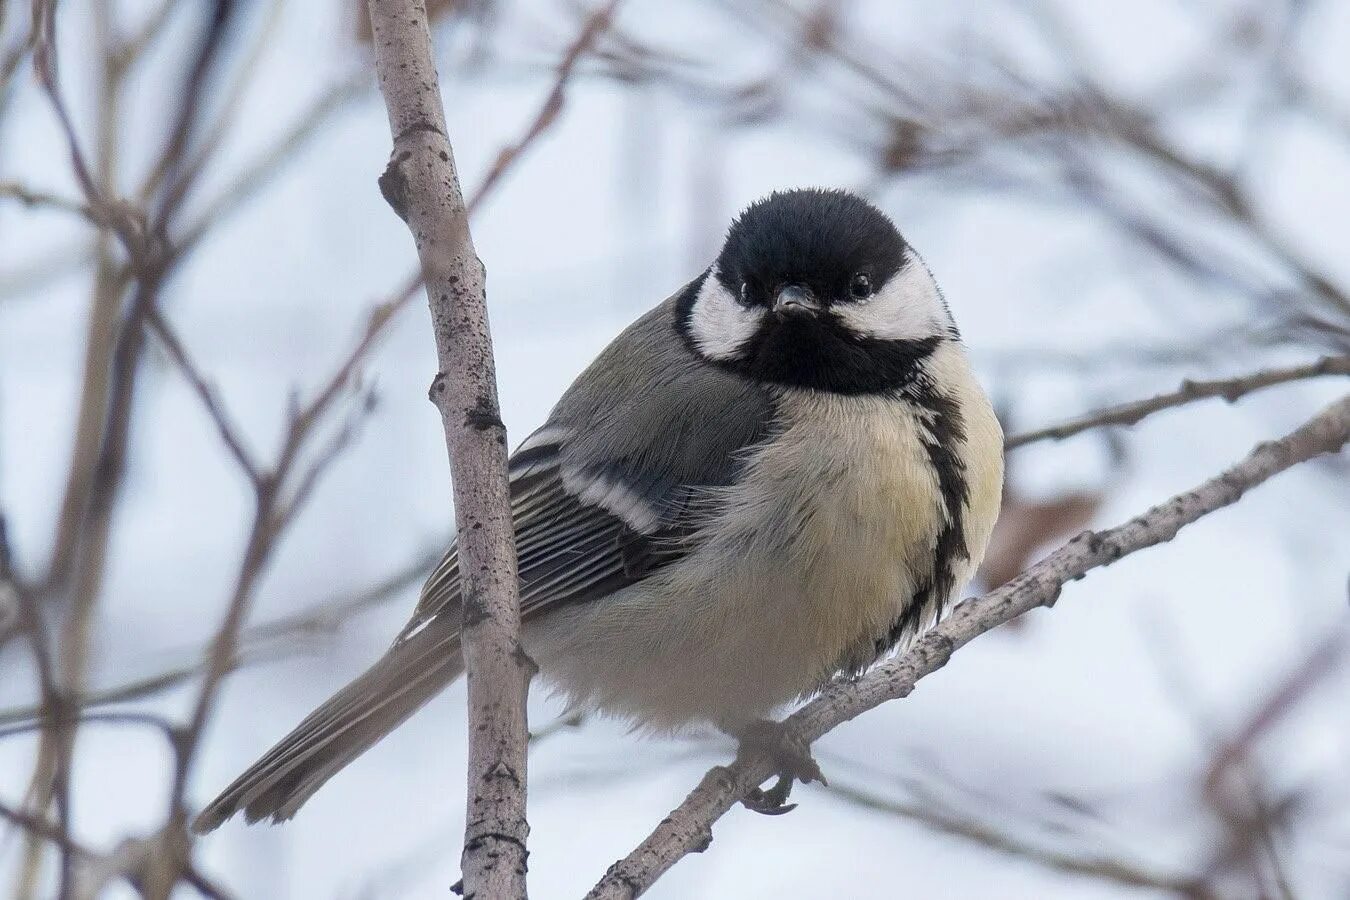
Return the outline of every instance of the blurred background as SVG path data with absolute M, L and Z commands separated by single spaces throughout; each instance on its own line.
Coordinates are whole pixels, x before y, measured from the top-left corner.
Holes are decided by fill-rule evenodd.
M 196 809 L 307 712 L 375 659 L 401 625 L 454 522 L 441 420 L 424 397 L 436 363 L 411 240 L 375 187 L 390 145 L 359 2 L 0 1 L 0 799 L 9 809 L 67 818 L 71 840 L 112 860 L 165 851 L 166 817 Z M 613 11 L 567 0 L 443 0 L 431 9 L 449 125 L 488 281 L 505 419 L 515 443 L 540 424 L 562 389 L 623 326 L 705 268 L 737 210 L 774 188 L 817 185 L 856 189 L 888 212 L 935 272 L 1010 434 L 1175 388 L 1182 378 L 1222 377 L 1350 353 L 1350 5 L 1329 0 L 1144 0 L 1140 3 L 626 0 Z M 1350 656 L 1346 652 L 1350 474 L 1344 455 L 1299 467 L 1166 543 L 1067 587 L 1060 603 L 979 639 L 915 692 L 829 734 L 817 749 L 832 786 L 798 788 L 799 810 L 772 821 L 738 809 L 718 823 L 710 852 L 687 858 L 655 886 L 652 897 L 1344 898 L 1350 895 Z M 464 784 L 463 687 L 458 685 L 332 782 L 285 828 L 228 824 L 190 849 L 195 882 L 175 892 L 255 898 L 443 898 L 458 875 Z M 1008 499 L 985 580 L 997 584 L 1085 527 L 1112 525 L 1214 474 L 1260 442 L 1297 426 L 1346 388 L 1326 377 L 1165 413 L 1140 424 L 1010 451 Z M 539 683 L 531 703 L 531 885 L 535 898 L 579 897 L 733 747 L 715 734 L 643 740 L 606 721 L 563 722 Z M 0 896 L 55 897 L 61 868 L 51 845 L 0 819 Z M 84 714 L 79 729 L 39 729 L 39 709 L 54 698 Z M 90 878 L 93 896 L 136 897 L 127 880 Z M 219 639 L 229 610 L 245 615 L 237 646 Z

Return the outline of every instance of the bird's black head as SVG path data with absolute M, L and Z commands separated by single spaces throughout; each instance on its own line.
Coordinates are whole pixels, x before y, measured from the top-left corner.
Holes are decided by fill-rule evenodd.
M 926 267 L 883 213 L 857 196 L 837 190 L 795 190 L 773 194 L 747 208 L 732 225 L 716 263 L 680 297 L 678 327 L 693 350 L 708 361 L 763 382 L 850 394 L 893 392 L 910 380 L 918 364 L 943 340 L 957 335 L 938 289 Z

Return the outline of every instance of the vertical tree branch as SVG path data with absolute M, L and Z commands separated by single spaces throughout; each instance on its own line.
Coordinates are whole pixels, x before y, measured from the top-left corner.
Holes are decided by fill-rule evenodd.
M 429 394 L 441 412 L 451 465 L 463 594 L 462 650 L 468 679 L 469 751 L 466 822 L 462 866 L 465 897 L 517 898 L 526 896 L 526 693 L 535 667 L 520 647 L 516 560 L 510 513 L 505 429 L 500 417 L 485 296 L 485 272 L 473 246 L 438 87 L 425 7 L 421 0 L 369 0 L 376 68 L 393 136 L 392 157 L 379 183 L 384 196 L 413 232 L 430 304 L 440 368 Z

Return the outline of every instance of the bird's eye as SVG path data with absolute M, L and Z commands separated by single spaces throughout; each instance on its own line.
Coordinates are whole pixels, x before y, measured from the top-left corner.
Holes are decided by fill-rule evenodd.
M 856 300 L 866 299 L 872 295 L 873 291 L 872 283 L 870 277 L 864 273 L 857 273 L 852 278 L 849 285 L 849 293 L 852 298 Z

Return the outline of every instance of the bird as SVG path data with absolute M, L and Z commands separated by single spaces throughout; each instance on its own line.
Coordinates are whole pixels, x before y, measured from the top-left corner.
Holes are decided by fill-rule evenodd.
M 1003 476 L 1003 434 L 933 274 L 885 213 L 850 191 L 805 187 L 775 192 L 747 206 L 732 222 L 713 263 L 618 335 L 566 390 L 546 421 L 509 456 L 510 506 L 518 558 L 522 645 L 571 710 L 600 712 L 657 735 L 707 725 L 768 748 L 782 769 L 778 785 L 744 802 L 761 812 L 778 813 L 794 781 L 824 780 L 807 748 L 790 745 L 770 717 L 777 711 L 867 667 L 933 625 L 975 574 L 998 516 Z M 331 777 L 389 733 L 462 674 L 460 578 L 454 545 L 425 582 L 415 612 L 381 659 L 301 722 L 200 812 L 193 829 L 207 833 L 241 810 L 248 822 L 288 820 Z

